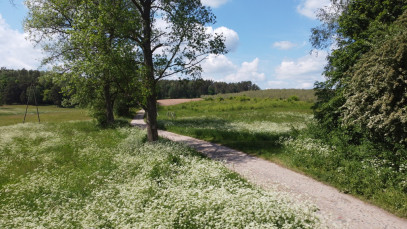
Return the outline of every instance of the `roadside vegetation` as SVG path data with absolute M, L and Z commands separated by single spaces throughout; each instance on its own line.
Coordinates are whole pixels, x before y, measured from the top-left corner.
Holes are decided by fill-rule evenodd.
M 316 210 L 313 206 L 299 205 L 289 200 L 289 196 L 273 192 L 265 191 L 252 185 L 224 167 L 220 162 L 215 162 L 180 144 L 162 140 L 148 144 L 145 131 L 121 125 L 115 128 L 101 129 L 89 121 L 37 124 L 31 123 L 6 126 L 0 127 L 0 158 L 0 228 L 135 228 L 154 228 L 158 227 L 173 228 L 242 228 L 247 226 L 261 228 L 319 228 L 319 221 L 314 214 Z
M 160 128 L 174 132 L 221 144 L 280 164 L 313 177 L 336 187 L 343 192 L 352 194 L 388 210 L 402 217 L 407 217 L 407 160 L 400 156 L 403 152 L 393 152 L 380 145 L 365 140 L 362 144 L 349 144 L 350 137 L 340 132 L 333 133 L 320 128 L 314 121 L 311 107 L 312 103 L 287 99 L 283 100 L 251 98 L 246 96 L 232 96 L 227 99 L 218 98 L 166 107 L 159 107 L 159 122 Z

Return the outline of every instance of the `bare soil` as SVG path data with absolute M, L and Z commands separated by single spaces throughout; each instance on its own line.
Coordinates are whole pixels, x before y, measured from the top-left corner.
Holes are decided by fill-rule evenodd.
M 167 99 L 159 100 L 157 101 L 159 105 L 164 106 L 168 106 L 175 105 L 188 102 L 195 101 L 199 101 L 203 99 L 199 98 L 195 98 L 193 99 Z

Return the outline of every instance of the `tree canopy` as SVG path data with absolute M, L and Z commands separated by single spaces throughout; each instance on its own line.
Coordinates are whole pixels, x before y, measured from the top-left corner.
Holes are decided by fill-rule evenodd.
M 315 106 L 316 118 L 330 129 L 337 128 L 340 124 L 340 108 L 345 102 L 343 91 L 349 81 L 349 75 L 345 74 L 363 55 L 371 50 L 374 46 L 376 41 L 384 39 L 386 28 L 394 22 L 402 13 L 407 7 L 407 0 L 391 0 L 387 1 L 379 0 L 370 1 L 366 0 L 331 0 L 332 6 L 329 8 L 321 9 L 319 13 L 319 19 L 323 22 L 321 26 L 312 29 L 312 34 L 310 40 L 315 48 L 335 47 L 328 57 L 328 63 L 325 68 L 324 75 L 327 81 L 315 83 L 316 93 L 318 100 Z
M 148 139 L 151 141 L 158 140 L 156 114 L 157 82 L 166 77 L 178 74 L 186 74 L 198 77 L 201 70 L 200 64 L 208 54 L 222 54 L 227 52 L 222 34 L 209 34 L 207 27 L 215 22 L 215 17 L 209 8 L 202 5 L 201 0 L 98 0 L 94 1 L 76 0 L 27 0 L 29 15 L 26 21 L 26 28 L 30 33 L 33 40 L 42 44 L 44 48 L 49 54 L 47 61 L 52 61 L 59 63 L 58 70 L 68 73 L 78 80 L 80 88 L 84 89 L 80 100 L 92 105 L 105 103 L 107 121 L 112 121 L 110 110 L 117 96 L 121 93 L 137 99 L 139 105 L 146 110 Z M 125 91 L 122 83 L 132 86 L 133 95 Z
M 375 136 L 375 140 L 385 141 L 385 138 L 392 139 L 393 143 L 402 141 L 403 123 L 403 90 L 404 84 L 400 82 L 406 77 L 402 65 L 405 41 L 401 32 L 401 24 L 405 23 L 403 13 L 407 8 L 407 0 L 376 0 L 372 1 L 362 0 L 332 0 L 332 8 L 321 9 L 319 17 L 323 24 L 312 30 L 311 42 L 315 48 L 335 47 L 328 57 L 328 62 L 324 72 L 327 81 L 315 83 L 315 89 L 318 100 L 314 107 L 315 111 L 315 116 L 327 130 L 336 130 L 342 128 L 350 128 L 350 132 L 368 132 L 370 137 Z
M 343 112 L 344 123 L 348 125 L 355 125 L 368 133 L 376 139 L 385 137 L 386 141 L 407 144 L 407 10 L 388 30 L 388 33 L 385 39 L 376 43 L 376 45 L 357 62 L 347 73 L 351 79 L 344 93 L 346 101 L 343 107 Z

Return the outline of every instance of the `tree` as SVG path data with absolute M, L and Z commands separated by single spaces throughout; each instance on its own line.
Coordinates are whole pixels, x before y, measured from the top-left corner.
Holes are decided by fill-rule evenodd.
M 397 143 L 407 145 L 407 9 L 401 17 L 388 29 L 386 38 L 382 41 L 378 41 L 369 52 L 364 55 L 347 73 L 347 78 L 351 79 L 348 87 L 344 90 L 344 94 L 346 101 L 342 108 L 343 118 L 346 125 L 354 126 L 368 133 L 370 137 L 376 140 L 385 140 L 392 144 Z
M 42 44 L 45 51 L 49 52 L 49 57 L 43 62 L 48 63 L 60 63 L 54 70 L 65 73 L 71 83 L 69 86 L 74 88 L 71 101 L 90 107 L 95 118 L 103 125 L 108 125 L 114 123 L 114 104 L 117 98 L 124 94 L 128 95 L 128 90 L 135 90 L 137 74 L 137 53 L 134 49 L 134 42 L 124 37 L 131 31 L 136 30 L 139 26 L 137 20 L 138 16 L 127 9 L 131 6 L 128 1 L 112 0 L 85 1 L 79 0 L 72 1 L 67 0 L 29 0 L 25 2 L 29 9 L 29 15 L 24 26 L 30 33 L 32 40 Z M 134 86 L 129 89 L 129 85 Z
M 312 29 L 312 34 L 310 40 L 315 48 L 326 48 L 335 43 L 336 48 L 332 51 L 328 57 L 328 62 L 324 72 L 326 82 L 317 82 L 315 85 L 316 94 L 318 99 L 314 107 L 315 113 L 315 117 L 325 126 L 327 130 L 334 130 L 340 127 L 341 123 L 341 108 L 346 102 L 344 91 L 350 81 L 350 75 L 346 73 L 362 56 L 373 48 L 376 41 L 384 39 L 386 28 L 394 22 L 403 12 L 407 7 L 407 0 L 331 0 L 332 7 L 320 10 L 318 16 L 322 22 L 322 26 Z
M 158 139 L 156 102 L 157 94 L 156 89 L 158 81 L 166 77 L 180 73 L 194 75 L 199 74 L 201 69 L 199 64 L 205 59 L 208 54 L 219 54 L 226 53 L 226 49 L 222 35 L 214 34 L 209 34 L 205 26 L 215 23 L 215 17 L 211 12 L 209 8 L 203 6 L 200 0 L 132 0 L 133 8 L 140 16 L 141 24 L 141 28 L 135 31 L 129 38 L 136 42 L 139 49 L 143 56 L 143 62 L 142 66 L 144 71 L 142 79 L 142 90 L 143 96 L 142 107 L 146 110 L 147 118 L 147 133 L 149 141 L 154 141 Z
M 31 33 L 32 39 L 41 42 L 48 38 L 49 43 L 43 47 L 50 53 L 50 59 L 56 59 L 63 62 L 64 71 L 69 71 L 83 85 L 87 85 L 86 90 L 97 92 L 103 91 L 103 98 L 106 104 L 107 119 L 110 120 L 110 102 L 114 99 L 109 92 L 114 82 L 115 87 L 123 83 L 139 84 L 140 105 L 146 110 L 147 118 L 147 133 L 149 142 L 158 140 L 157 123 L 156 93 L 157 82 L 166 77 L 177 74 L 198 75 L 201 70 L 200 64 L 208 54 L 222 54 L 227 52 L 222 35 L 208 33 L 206 26 L 215 22 L 215 17 L 208 8 L 203 6 L 200 0 L 97 0 L 93 1 L 77 0 L 28 0 L 29 17 L 25 25 Z M 133 76 L 130 81 L 121 77 L 129 74 Z M 85 92 L 79 97 L 87 99 Z M 132 60 L 134 67 L 129 67 Z M 139 76 L 141 80 L 133 80 Z M 101 86 L 96 88 L 94 83 Z

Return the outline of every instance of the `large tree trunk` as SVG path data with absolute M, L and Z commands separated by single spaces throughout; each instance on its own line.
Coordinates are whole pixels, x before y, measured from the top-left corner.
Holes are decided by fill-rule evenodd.
M 147 135 L 148 139 L 150 142 L 159 140 L 158 139 L 158 135 L 157 116 L 156 97 L 155 93 L 152 93 L 153 95 L 147 97 L 147 104 L 146 108 L 147 108 L 146 112 L 147 116 Z
M 140 1 L 143 9 L 142 13 L 143 23 L 143 37 L 142 46 L 144 58 L 144 63 L 146 70 L 144 77 L 144 85 L 146 92 L 146 100 L 147 126 L 147 131 L 148 141 L 152 142 L 158 140 L 157 116 L 156 97 L 156 83 L 154 73 L 153 54 L 151 46 L 152 41 L 151 40 L 152 33 L 151 20 L 151 9 L 152 1 L 150 0 Z
M 113 105 L 113 100 L 110 91 L 110 86 L 108 83 L 104 85 L 104 91 L 106 115 L 106 120 L 107 124 L 113 124 L 114 122 Z

